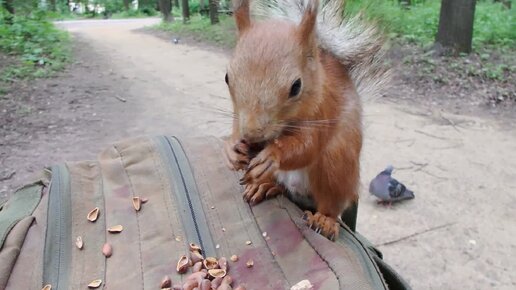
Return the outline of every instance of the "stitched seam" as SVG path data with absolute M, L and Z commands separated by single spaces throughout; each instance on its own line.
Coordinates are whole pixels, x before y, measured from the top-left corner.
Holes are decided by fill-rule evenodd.
M 141 284 L 142 288 L 140 289 L 145 289 L 145 288 L 143 265 L 141 242 L 140 224 L 139 217 L 139 212 L 136 212 L 136 222 L 138 234 L 138 243 L 139 251 L 138 251 L 140 263 L 141 278 L 142 280 Z M 118 149 L 116 145 L 114 147 L 120 157 L 120 161 L 125 174 L 127 176 L 129 183 L 131 189 L 132 197 L 135 197 L 135 193 L 133 184 L 129 175 L 126 169 L 124 159 L 122 152 Z
M 83 280 L 84 276 L 84 264 L 86 260 L 82 255 L 82 262 L 81 267 L 75 267 L 75 270 L 71 277 L 73 278 L 76 275 L 80 276 L 79 277 L 79 285 L 82 285 Z M 79 177 L 79 185 L 81 196 L 78 198 L 82 198 L 84 194 L 84 176 Z M 72 213 L 71 217 L 72 221 L 72 225 L 76 224 L 75 223 L 74 220 L 74 216 Z M 73 228 L 72 230 L 72 241 L 74 241 Z M 74 251 L 72 254 L 71 258 L 73 259 Z M 81 270 L 77 269 L 79 268 L 83 268 Z M 69 284 L 73 284 L 73 280 L 72 282 Z M 70 202 L 73 204 L 73 201 Z M 72 172 L 69 173 L 72 174 Z M 73 184 L 69 185 L 72 186 L 72 185 Z
M 288 210 L 285 210 L 287 214 L 296 227 L 298 231 L 303 237 L 304 240 L 310 245 L 313 250 L 321 259 L 328 267 L 330 270 L 334 275 L 338 283 L 340 289 L 341 283 L 339 277 L 335 271 L 330 265 L 327 260 L 322 257 L 322 256 L 316 249 L 311 242 L 307 239 L 306 240 L 306 236 L 301 230 L 298 226 L 297 224 L 292 217 L 292 216 Z
M 350 232 L 352 237 L 364 250 L 364 251 L 369 259 L 372 263 L 377 273 L 383 279 L 380 279 L 384 287 L 384 289 L 388 289 L 388 286 L 387 286 L 385 281 L 384 280 L 383 275 L 378 266 L 376 262 L 369 252 L 367 247 L 363 244 L 361 240 L 359 239 L 354 235 L 353 235 L 351 230 L 343 223 L 341 223 L 346 231 Z
M 286 281 L 288 286 L 290 287 L 291 286 L 289 280 L 288 280 L 286 275 L 281 266 L 278 262 L 274 257 L 276 257 L 271 253 L 273 252 L 269 245 L 263 236 L 262 234 L 259 235 L 264 242 L 272 257 L 273 263 L 275 263 L 277 265 Z M 254 221 L 260 232 L 263 232 L 263 229 L 261 228 L 260 227 L 255 216 L 251 206 L 249 205 L 247 205 L 249 208 L 252 214 L 251 215 Z
M 105 199 L 106 197 L 104 193 L 104 180 L 102 172 L 102 168 L 101 164 L 97 160 L 96 164 L 98 168 L 99 180 L 99 188 L 101 200 L 103 204 L 103 210 L 105 214 L 100 214 L 101 218 L 104 222 L 104 223 L 103 227 L 106 228 L 107 222 L 107 215 L 106 204 Z M 103 278 L 104 282 L 106 280 L 107 270 L 107 259 L 104 259 L 104 269 Z M 108 242 L 107 241 L 107 231 L 103 231 L 104 233 L 104 243 Z
M 163 176 L 161 171 L 159 170 L 155 170 L 158 175 L 160 182 L 160 187 L 162 191 L 163 195 L 162 196 L 165 206 L 168 218 L 169 224 L 172 233 L 173 239 L 176 235 L 176 234 L 174 230 L 174 226 L 172 222 L 172 217 L 170 211 L 169 203 L 167 201 L 167 196 L 170 197 L 169 193 L 172 189 L 166 190 L 165 188 L 165 184 Z M 163 162 L 159 162 L 162 160 L 156 158 L 155 152 L 153 152 L 152 148 L 149 147 L 149 151 L 152 155 L 152 160 L 154 164 L 155 168 L 165 168 Z M 182 224 L 179 221 L 178 224 Z

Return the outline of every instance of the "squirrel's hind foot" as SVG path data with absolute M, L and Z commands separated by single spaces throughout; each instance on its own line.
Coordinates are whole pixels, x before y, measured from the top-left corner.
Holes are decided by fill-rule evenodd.
M 308 226 L 315 231 L 325 237 L 332 241 L 335 241 L 339 234 L 340 225 L 335 219 L 322 214 L 319 211 L 313 214 L 309 211 L 305 211 L 305 213 L 303 217 L 306 221 Z

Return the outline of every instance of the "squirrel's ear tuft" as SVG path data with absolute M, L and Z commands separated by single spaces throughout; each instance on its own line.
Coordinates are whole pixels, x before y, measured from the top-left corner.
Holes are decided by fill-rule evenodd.
M 249 0 L 233 0 L 234 15 L 235 17 L 236 24 L 239 34 L 240 34 L 246 30 L 251 26 L 250 11 L 250 7 Z
M 299 25 L 299 33 L 301 44 L 308 54 L 311 54 L 316 47 L 316 32 L 315 30 L 317 18 L 319 1 L 317 0 L 306 0 L 305 8 L 303 16 Z

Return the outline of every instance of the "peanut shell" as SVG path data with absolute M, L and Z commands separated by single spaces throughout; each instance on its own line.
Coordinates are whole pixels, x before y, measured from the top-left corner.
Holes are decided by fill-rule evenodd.
M 119 233 L 123 231 L 123 226 L 121 225 L 117 225 L 113 226 L 107 229 L 109 231 L 107 232 L 114 233 Z
M 100 279 L 99 279 L 91 281 L 88 285 L 88 288 L 97 288 L 101 286 L 102 282 L 102 280 Z
M 222 278 L 226 276 L 226 270 L 222 269 L 212 269 L 208 270 L 208 275 L 209 273 L 210 277 L 217 278 Z
M 182 274 L 186 273 L 187 270 L 190 265 L 190 259 L 186 256 L 184 255 L 180 257 L 177 263 L 176 270 L 178 273 Z
M 215 269 L 219 267 L 217 259 L 213 257 L 206 257 L 203 262 L 204 268 L 208 270 L 213 269 Z
M 141 201 L 139 197 L 133 197 L 132 200 L 133 206 L 136 211 L 139 211 L 141 208 Z
M 97 220 L 100 210 L 97 206 L 96 208 L 95 208 L 88 213 L 87 218 L 90 222 L 95 222 Z

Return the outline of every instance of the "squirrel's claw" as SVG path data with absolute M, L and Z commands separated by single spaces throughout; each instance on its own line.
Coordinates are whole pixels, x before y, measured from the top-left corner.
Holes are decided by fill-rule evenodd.
M 241 184 L 251 183 L 260 184 L 265 183 L 269 180 L 271 180 L 274 174 L 278 168 L 278 163 L 276 155 L 273 150 L 268 147 L 261 152 L 254 158 L 250 162 L 245 174 L 243 178 L 240 180 Z
M 318 212 L 314 214 L 306 210 L 303 216 L 304 217 L 306 216 L 307 225 L 317 233 L 322 235 L 330 240 L 334 241 L 338 235 L 340 227 L 334 218 L 329 217 Z
M 248 165 L 250 161 L 247 153 L 249 149 L 247 144 L 239 140 L 235 145 L 235 141 L 228 140 L 224 142 L 224 151 L 226 159 L 226 165 L 232 170 L 236 171 L 245 169 Z
M 281 186 L 274 183 L 263 183 L 258 185 L 252 184 L 247 185 L 243 195 L 244 200 L 248 202 L 252 205 L 256 205 L 265 199 L 275 196 L 283 192 Z

